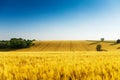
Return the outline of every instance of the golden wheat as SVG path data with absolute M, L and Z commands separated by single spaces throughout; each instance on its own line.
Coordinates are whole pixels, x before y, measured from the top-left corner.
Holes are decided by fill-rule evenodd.
M 0 80 L 120 80 L 120 53 L 118 52 L 98 52 L 92 51 L 94 52 L 5 52 L 1 52 L 0 55 Z

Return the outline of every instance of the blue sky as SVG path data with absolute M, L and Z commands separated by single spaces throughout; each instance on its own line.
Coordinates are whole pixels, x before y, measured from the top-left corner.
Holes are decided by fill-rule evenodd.
M 27 39 L 47 40 L 78 40 L 80 39 L 84 40 L 101 39 L 99 38 L 103 37 L 106 39 L 116 39 L 120 38 L 120 21 L 120 1 L 118 0 L 0 0 L 0 38 L 1 40 L 5 39 L 9 39 L 15 37 L 21 37 Z

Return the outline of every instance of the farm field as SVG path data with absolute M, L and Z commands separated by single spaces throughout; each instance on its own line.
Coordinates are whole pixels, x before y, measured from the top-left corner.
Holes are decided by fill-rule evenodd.
M 99 52 L 93 51 L 87 52 L 89 51 L 71 52 L 64 52 L 60 51 L 62 52 L 1 52 L 0 55 L 0 80 L 120 80 L 120 52 Z
M 25 51 L 23 52 L 28 51 L 34 51 L 32 52 L 37 51 L 37 52 L 40 51 L 96 51 L 96 46 L 97 44 L 101 44 L 102 45 L 102 49 L 106 51 L 120 51 L 120 44 L 115 44 L 115 41 L 105 41 L 103 42 L 86 40 L 87 41 L 83 40 L 85 41 L 81 41 L 77 40 L 79 41 L 75 40 L 77 41 L 72 40 L 74 41 L 67 40 L 65 41 L 37 41 L 33 42 L 36 44 L 32 46 L 32 47 L 24 49 L 16 50 L 17 51 Z
M 32 47 L 24 49 L 15 50 L 4 52 L 0 52 L 0 80 L 120 80 L 120 54 L 119 50 L 120 44 L 114 44 L 114 42 L 112 41 L 103 42 L 93 41 L 36 41 L 34 45 Z M 102 49 L 106 50 L 104 51 L 96 52 L 96 46 L 97 44 L 101 44 L 102 45 Z

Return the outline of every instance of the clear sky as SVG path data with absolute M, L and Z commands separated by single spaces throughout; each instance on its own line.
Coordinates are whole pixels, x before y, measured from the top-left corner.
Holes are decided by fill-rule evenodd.
M 14 38 L 14 37 L 19 38 L 19 37 L 27 39 L 47 40 L 80 40 L 78 39 L 86 40 L 101 39 L 99 38 L 104 37 L 106 39 L 116 39 L 120 38 L 120 0 L 0 0 L 0 40 Z

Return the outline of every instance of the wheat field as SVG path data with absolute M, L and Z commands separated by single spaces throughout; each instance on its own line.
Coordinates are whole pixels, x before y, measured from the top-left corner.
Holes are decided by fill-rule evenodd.
M 115 49 L 120 46 L 118 45 L 113 45 L 114 47 L 116 46 L 118 47 L 114 48 L 114 51 L 106 51 L 98 52 L 92 49 L 94 49 L 95 43 L 90 43 L 94 45 L 90 47 L 88 47 L 87 50 L 83 50 L 81 49 L 86 49 L 86 44 L 88 44 L 90 42 L 84 43 L 80 45 L 77 44 L 78 42 L 73 43 L 68 42 L 64 41 L 66 42 L 61 42 L 61 44 L 59 43 L 60 46 L 58 47 L 55 43 L 56 42 L 51 43 L 52 42 L 45 44 L 52 44 L 50 45 L 54 47 L 45 47 L 45 45 L 41 44 L 38 43 L 36 44 L 32 47 L 28 49 L 23 49 L 14 51 L 4 52 L 0 52 L 0 80 L 120 80 L 120 52 L 116 50 L 115 52 Z M 107 46 L 103 48 L 109 49 L 111 48 L 108 45 L 112 43 L 101 43 Z M 72 46 L 71 47 L 67 46 L 68 44 L 68 43 L 72 44 Z M 73 46 L 74 45 L 78 45 L 78 47 L 76 46 L 76 50 L 75 47 Z M 53 50 L 56 45 L 56 49 L 58 50 Z M 90 50 L 91 47 L 91 50 L 92 51 L 87 51 L 88 49 Z M 79 46 L 81 46 L 79 51 Z M 43 46 L 40 47 L 40 44 L 41 45 Z M 41 51 L 38 50 L 40 49 Z
M 31 51 L 35 52 L 44 51 L 96 51 L 96 46 L 97 44 L 101 44 L 102 45 L 102 49 L 106 50 L 107 51 L 120 51 L 120 44 L 115 44 L 115 41 L 106 41 L 102 42 L 98 41 L 86 40 L 87 41 L 83 40 L 84 41 L 75 40 L 77 41 L 73 40 L 74 41 L 70 40 L 62 40 L 58 41 L 55 40 L 51 41 L 37 41 L 33 42 L 36 44 L 32 46 L 32 47 L 24 49 L 17 50 L 15 50 L 19 52 L 20 51 L 24 51 L 22 52 L 28 51 L 26 52 Z

